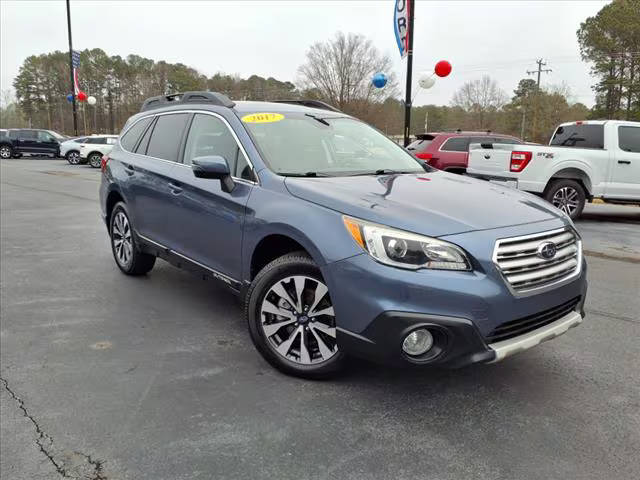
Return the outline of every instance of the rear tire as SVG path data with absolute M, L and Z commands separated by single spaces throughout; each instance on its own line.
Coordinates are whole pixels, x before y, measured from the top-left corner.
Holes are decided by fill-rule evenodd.
M 549 184 L 545 190 L 544 194 L 544 198 L 569 216 L 572 220 L 576 220 L 582 214 L 586 199 L 586 194 L 582 186 L 574 180 L 566 179 L 557 179 Z
M 92 168 L 100 168 L 101 164 L 101 160 L 103 155 L 99 153 L 91 153 L 88 157 L 88 162 Z
M 345 355 L 338 348 L 336 341 L 336 331 L 335 316 L 329 293 L 319 269 L 310 257 L 304 252 L 295 252 L 283 256 L 271 262 L 260 271 L 253 281 L 247 293 L 245 304 L 245 313 L 251 338 L 257 350 L 272 366 L 289 375 L 312 379 L 326 378 L 337 373 L 343 367 Z
M 155 263 L 156 257 L 142 252 L 138 244 L 126 205 L 122 202 L 118 202 L 114 207 L 111 215 L 109 229 L 112 251 L 116 263 L 122 272 L 128 275 L 138 276 L 147 274 L 153 267 Z

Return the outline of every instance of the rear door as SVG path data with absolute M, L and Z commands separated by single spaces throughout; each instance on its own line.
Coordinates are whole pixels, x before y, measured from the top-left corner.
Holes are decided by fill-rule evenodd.
M 440 159 L 440 165 L 446 170 L 450 168 L 467 168 L 469 137 L 463 136 L 455 136 L 447 139 L 441 146 L 437 155 Z
M 172 248 L 175 237 L 171 227 L 167 222 L 167 212 L 175 201 L 174 182 L 172 172 L 177 162 L 184 131 L 191 113 L 179 113 L 159 114 L 146 131 L 140 141 L 135 140 L 134 152 L 121 161 L 128 177 L 127 188 L 129 196 L 133 198 L 131 210 L 137 232 L 156 243 Z M 125 133 L 121 142 L 124 147 L 130 144 Z M 138 136 L 143 133 L 138 131 Z
M 38 144 L 37 139 L 37 132 L 34 130 L 30 130 L 25 129 L 21 130 L 17 130 L 11 131 L 11 137 L 14 138 L 15 145 L 20 153 L 30 153 L 34 154 L 41 153 L 42 151 Z
M 613 155 L 613 161 L 611 169 L 611 177 L 606 189 L 606 196 L 610 198 L 614 198 L 634 200 L 640 199 L 640 125 L 618 125 L 612 133 L 614 138 L 612 147 Z

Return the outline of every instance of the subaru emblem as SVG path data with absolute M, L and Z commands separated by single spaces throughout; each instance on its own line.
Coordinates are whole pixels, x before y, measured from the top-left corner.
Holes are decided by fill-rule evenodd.
M 537 254 L 540 258 L 548 260 L 553 258 L 556 254 L 556 245 L 552 242 L 547 241 L 540 244 L 537 249 Z

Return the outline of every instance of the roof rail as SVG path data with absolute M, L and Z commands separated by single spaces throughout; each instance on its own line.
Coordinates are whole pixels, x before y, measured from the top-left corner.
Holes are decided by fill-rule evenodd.
M 324 102 L 318 100 L 308 99 L 302 99 L 298 100 L 274 100 L 273 103 L 283 103 L 299 105 L 308 107 L 321 109 L 333 111 L 342 113 L 340 110 L 333 106 Z
M 167 106 L 179 104 L 211 104 L 231 108 L 236 104 L 226 96 L 218 92 L 202 91 L 189 91 L 191 92 L 178 93 L 147 98 L 143 103 L 140 112 Z

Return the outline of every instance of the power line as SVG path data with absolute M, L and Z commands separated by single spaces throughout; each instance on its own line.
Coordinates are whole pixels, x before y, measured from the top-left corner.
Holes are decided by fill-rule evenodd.
M 527 74 L 530 75 L 535 75 L 537 72 L 537 85 L 538 91 L 540 88 L 541 73 L 549 73 L 553 71 L 550 69 L 542 69 L 542 67 L 547 65 L 547 63 L 543 62 L 543 59 L 539 59 L 535 61 L 537 62 L 538 67 L 537 71 L 531 71 L 527 70 Z

